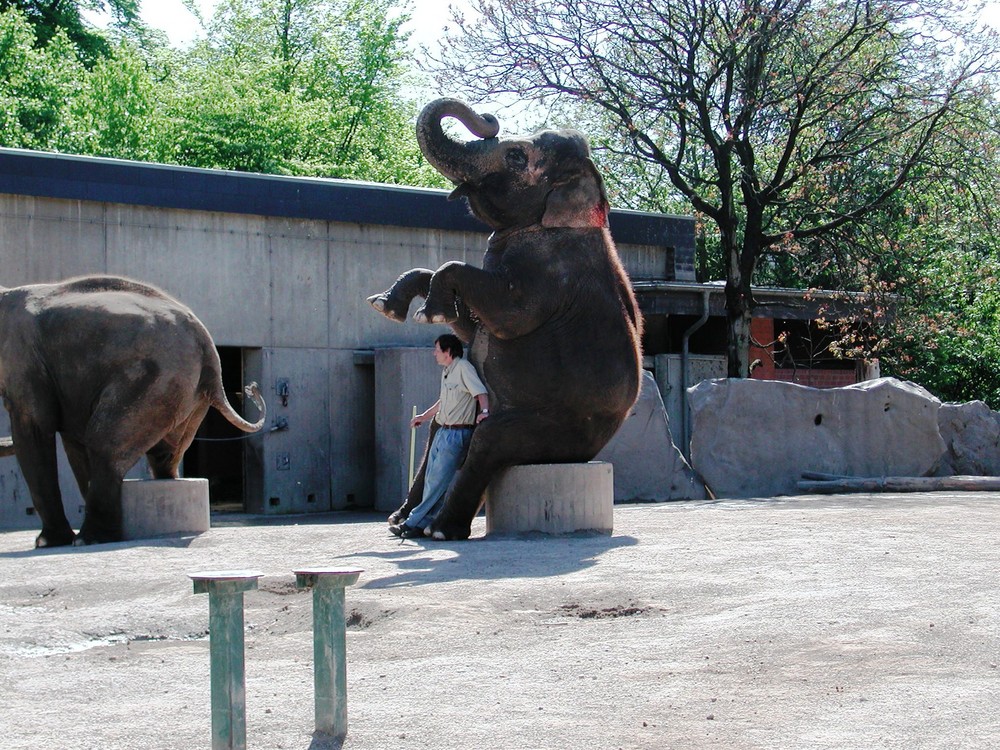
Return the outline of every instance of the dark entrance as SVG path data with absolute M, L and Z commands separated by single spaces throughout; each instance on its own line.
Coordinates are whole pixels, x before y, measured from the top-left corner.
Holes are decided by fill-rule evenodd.
M 197 433 L 195 440 L 185 454 L 183 461 L 183 476 L 207 478 L 209 482 L 211 511 L 216 512 L 243 512 L 245 508 L 245 434 L 233 426 L 214 408 L 209 410 Z M 244 381 L 243 349 L 236 347 L 218 347 L 221 362 L 224 388 L 230 402 L 238 412 L 243 413 L 242 392 Z

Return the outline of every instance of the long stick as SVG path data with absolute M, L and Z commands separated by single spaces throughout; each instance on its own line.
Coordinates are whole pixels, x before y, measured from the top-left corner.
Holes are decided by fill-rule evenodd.
M 415 444 L 416 440 L 416 427 L 411 427 L 410 435 L 409 458 L 409 480 L 408 487 L 413 485 L 414 479 Z M 415 404 L 412 408 L 412 418 L 415 418 L 417 414 L 417 408 Z
M 945 491 L 982 491 L 995 492 L 1000 491 L 1000 478 L 996 477 L 959 475 L 939 477 L 899 477 L 843 478 L 820 481 L 810 480 L 800 480 L 797 484 L 799 489 L 805 492 L 824 494 L 832 494 L 854 492 L 922 492 Z

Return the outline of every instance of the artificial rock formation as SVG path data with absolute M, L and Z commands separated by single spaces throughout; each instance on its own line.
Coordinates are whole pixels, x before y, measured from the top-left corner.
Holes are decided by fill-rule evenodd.
M 940 433 L 946 447 L 945 453 L 935 475 L 940 476 L 962 475 L 977 476 L 1000 476 L 1000 414 L 991 410 L 984 402 L 978 400 L 964 403 L 946 403 L 941 406 L 938 416 Z
M 920 386 L 887 377 L 840 388 L 817 389 L 784 382 L 743 379 L 709 379 L 689 389 L 692 418 L 691 463 L 717 497 L 763 497 L 796 493 L 803 472 L 861 477 L 900 476 L 925 476 L 934 472 L 946 449 L 938 429 L 939 401 Z
M 706 495 L 704 486 L 672 441 L 666 410 L 653 376 L 645 371 L 642 381 L 639 398 L 621 427 L 612 439 L 593 460 L 611 463 L 614 467 L 614 502 L 657 501 L 704 499 Z

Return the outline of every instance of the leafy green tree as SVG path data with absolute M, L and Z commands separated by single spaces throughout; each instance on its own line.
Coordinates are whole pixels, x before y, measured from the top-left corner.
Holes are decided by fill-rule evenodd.
M 441 86 L 459 87 L 475 101 L 508 93 L 531 99 L 569 99 L 613 124 L 619 153 L 663 171 L 675 191 L 714 227 L 725 267 L 729 374 L 739 378 L 748 375 L 749 320 L 755 304 L 751 284 L 763 256 L 789 251 L 834 231 L 860 224 L 914 178 L 919 167 L 932 161 L 952 125 L 973 116 L 968 105 L 987 94 L 986 85 L 999 66 L 997 36 L 980 33 L 970 21 L 965 3 L 943 0 L 599 0 L 585 3 L 557 0 L 542 5 L 532 0 L 475 0 L 479 16 L 468 22 L 456 18 L 456 32 L 446 39 L 434 64 Z M 861 178 L 867 189 L 853 189 Z
M 224 0 L 206 26 L 206 38 L 189 50 L 170 50 L 163 35 L 112 28 L 106 32 L 107 53 L 86 64 L 65 30 L 59 30 L 42 45 L 38 23 L 32 24 L 25 11 L 12 8 L 0 14 L 0 145 L 63 151 L 198 166 L 270 173 L 330 176 L 386 182 L 444 186 L 443 179 L 422 159 L 412 134 L 416 107 L 403 97 L 409 54 L 401 28 L 406 15 L 394 16 L 392 0 Z
M 85 72 L 66 33 L 57 32 L 44 47 L 38 46 L 34 28 L 19 10 L 10 9 L 0 12 L 0 144 L 11 147 L 53 149 L 65 133 L 67 106 Z
M 98 60 L 82 77 L 81 85 L 67 106 L 65 134 L 57 145 L 60 150 L 83 154 L 140 160 L 154 160 L 158 158 L 163 124 L 158 107 L 158 98 L 163 93 L 150 61 L 128 42 L 121 42 L 109 55 Z
M 38 47 L 45 47 L 61 33 L 73 46 L 86 64 L 92 65 L 100 58 L 111 54 L 111 48 L 105 35 L 86 22 L 83 13 L 87 11 L 110 15 L 113 26 L 122 29 L 140 30 L 144 28 L 139 18 L 140 0 L 28 0 L 0 0 L 0 12 L 13 9 L 21 12 L 34 31 L 35 43 Z
M 408 53 L 402 27 L 406 14 L 392 15 L 393 0 L 223 0 L 206 26 L 206 38 L 181 58 L 172 89 L 166 93 L 166 126 L 160 158 L 168 162 L 253 171 L 327 176 L 418 184 L 442 184 L 440 177 L 424 163 L 411 134 L 415 107 L 402 97 Z

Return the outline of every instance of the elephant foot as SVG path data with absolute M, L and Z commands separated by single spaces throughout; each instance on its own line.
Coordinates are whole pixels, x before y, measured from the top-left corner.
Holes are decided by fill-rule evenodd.
M 117 542 L 123 541 L 123 533 L 119 530 L 117 531 L 104 529 L 96 530 L 91 530 L 84 524 L 74 542 L 74 546 L 81 546 Z
M 445 522 L 441 523 L 436 521 L 430 530 L 429 538 L 438 541 L 458 541 L 467 540 L 471 533 L 471 525 Z
M 71 528 L 63 531 L 48 532 L 43 530 L 36 538 L 35 543 L 35 548 L 44 548 L 71 545 L 75 543 L 75 536 Z
M 408 304 L 404 307 L 400 301 L 393 299 L 388 293 L 382 293 L 368 297 L 367 300 L 372 306 L 376 310 L 388 318 L 397 322 L 405 322 L 408 309 Z
M 453 323 L 458 320 L 458 316 L 454 312 L 450 313 L 429 310 L 425 304 L 414 313 L 414 320 L 419 323 L 448 324 Z

